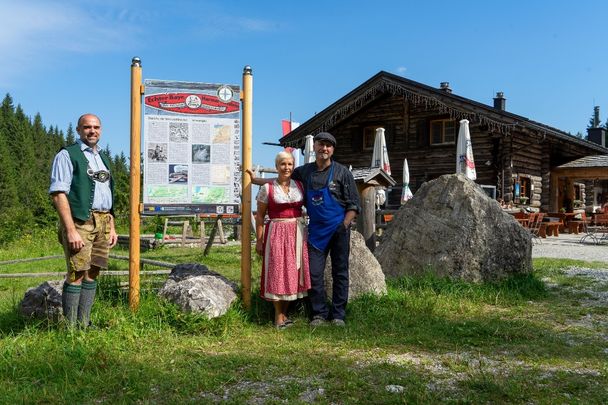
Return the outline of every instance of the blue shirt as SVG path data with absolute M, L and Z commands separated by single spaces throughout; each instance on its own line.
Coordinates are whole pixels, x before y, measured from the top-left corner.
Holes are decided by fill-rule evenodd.
M 67 150 L 63 149 L 55 156 L 53 163 L 51 173 L 51 182 L 49 190 L 50 194 L 58 192 L 69 194 L 71 186 L 73 174 L 73 166 Z M 109 211 L 112 207 L 112 195 L 110 187 L 110 181 L 102 182 L 95 181 L 95 191 L 93 201 L 92 210 Z M 98 149 L 94 150 L 79 139 L 77 141 L 87 160 L 90 168 L 95 172 L 108 169 L 104 164 L 99 153 Z

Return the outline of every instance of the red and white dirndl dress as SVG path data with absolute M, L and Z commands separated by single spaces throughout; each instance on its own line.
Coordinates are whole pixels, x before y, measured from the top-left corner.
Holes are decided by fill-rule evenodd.
M 261 297 L 266 300 L 273 301 L 290 301 L 307 296 L 307 291 L 310 287 L 310 278 L 308 256 L 306 228 L 302 214 L 302 208 L 304 201 L 304 192 L 301 183 L 291 179 L 289 194 L 296 195 L 297 201 L 290 200 L 280 187 L 274 187 L 276 183 L 266 183 L 269 222 L 265 226 L 263 249 L 264 249 L 261 280 Z M 284 194 L 278 198 L 278 193 Z M 286 202 L 276 202 L 281 200 Z

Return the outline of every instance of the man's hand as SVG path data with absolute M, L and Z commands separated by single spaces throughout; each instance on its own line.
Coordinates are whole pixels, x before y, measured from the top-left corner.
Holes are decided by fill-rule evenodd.
M 109 247 L 112 248 L 117 244 L 118 240 L 118 236 L 114 229 L 113 228 L 110 230 L 109 241 Z
M 85 244 L 80 235 L 76 230 L 77 229 L 73 229 L 69 231 L 66 231 L 66 234 L 70 250 L 74 253 L 76 253 L 80 251 L 85 245 Z
M 250 176 L 252 184 L 254 184 L 260 186 L 264 185 L 264 184 L 272 182 L 274 180 L 271 178 L 262 178 L 256 177 L 255 172 L 250 169 L 246 169 L 245 172 Z
M 118 240 L 118 236 L 115 230 L 114 221 L 114 220 L 111 216 L 110 220 L 110 224 L 109 241 L 109 248 L 112 248 L 117 244 Z

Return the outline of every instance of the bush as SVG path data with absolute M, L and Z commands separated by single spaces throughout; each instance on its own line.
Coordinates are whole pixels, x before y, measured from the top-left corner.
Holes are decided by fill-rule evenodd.
M 30 211 L 25 210 L 15 207 L 10 207 L 0 213 L 0 222 L 2 225 L 2 232 L 0 232 L 0 246 L 4 246 L 16 240 L 24 234 L 30 234 L 34 231 L 35 225 L 34 217 Z

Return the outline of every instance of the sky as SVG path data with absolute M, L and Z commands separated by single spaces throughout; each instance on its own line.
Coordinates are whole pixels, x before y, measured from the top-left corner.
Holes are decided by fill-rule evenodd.
M 9 93 L 30 117 L 40 112 L 44 123 L 64 130 L 84 112 L 99 114 L 103 122 L 102 146 L 129 156 L 130 134 L 130 68 L 132 57 L 142 58 L 142 78 L 241 85 L 243 68 L 248 64 L 253 70 L 253 164 L 271 167 L 279 148 L 262 142 L 277 142 L 281 135 L 281 119 L 307 120 L 382 70 L 431 86 L 447 81 L 455 94 L 491 105 L 497 91 L 505 92 L 508 111 L 572 133 L 585 132 L 595 105 L 600 106 L 602 124 L 608 116 L 608 55 L 606 51 L 608 3 L 600 0 L 502 1 L 372 1 L 346 0 L 270 1 L 162 0 L 22 1 L 0 0 L 0 93 Z

